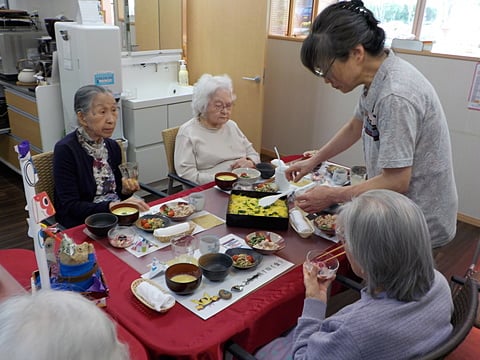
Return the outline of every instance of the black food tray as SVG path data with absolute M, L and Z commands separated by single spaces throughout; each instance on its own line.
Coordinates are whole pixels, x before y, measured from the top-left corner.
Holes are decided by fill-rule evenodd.
M 249 215 L 229 214 L 228 210 L 230 207 L 231 197 L 227 208 L 226 221 L 227 226 L 242 227 L 246 228 L 270 230 L 287 230 L 289 225 L 288 210 L 286 217 L 277 217 L 257 216 Z M 262 192 L 233 189 L 230 195 L 241 195 L 253 198 L 260 198 L 274 194 L 276 193 L 268 193 Z M 284 201 L 288 209 L 287 197 L 285 196 L 279 199 Z

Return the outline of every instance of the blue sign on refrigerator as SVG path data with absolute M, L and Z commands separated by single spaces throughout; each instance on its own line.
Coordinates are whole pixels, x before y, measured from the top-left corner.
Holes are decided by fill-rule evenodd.
M 94 84 L 100 86 L 114 85 L 115 81 L 114 80 L 114 73 L 112 72 L 104 72 L 102 73 L 98 73 L 94 74 Z

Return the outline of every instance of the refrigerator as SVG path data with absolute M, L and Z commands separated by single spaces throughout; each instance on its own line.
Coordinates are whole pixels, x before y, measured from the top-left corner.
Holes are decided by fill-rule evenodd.
M 119 105 L 119 116 L 114 134 L 111 138 L 118 139 L 124 139 L 121 99 L 122 88 L 121 67 L 121 37 L 119 27 L 105 24 L 98 24 L 90 25 L 71 22 L 55 22 L 55 32 L 57 48 L 58 65 L 65 126 L 65 133 L 69 133 L 79 125 L 74 110 L 74 94 L 80 86 L 93 84 L 103 86 L 111 90 Z

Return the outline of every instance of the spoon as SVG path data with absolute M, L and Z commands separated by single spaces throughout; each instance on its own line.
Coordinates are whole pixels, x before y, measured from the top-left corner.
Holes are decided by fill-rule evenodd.
M 294 191 L 290 189 L 289 190 L 279 193 L 280 194 L 271 195 L 260 198 L 258 202 L 259 206 L 264 207 L 268 206 L 272 204 L 279 199 L 284 196 L 288 195 Z
M 250 282 L 262 274 L 260 273 L 261 272 L 257 273 L 243 281 L 241 284 L 235 285 L 231 287 L 231 291 L 235 291 L 239 292 L 243 291 L 244 287 Z
M 274 146 L 274 150 L 276 154 L 277 158 L 280 164 L 281 160 L 278 150 L 276 146 Z
M 300 187 L 294 190 L 290 189 L 279 194 L 272 195 L 260 198 L 258 202 L 260 206 L 265 207 L 270 205 L 283 196 L 288 195 L 292 193 L 300 193 L 304 192 L 317 185 L 314 181 L 311 183 L 306 185 L 302 187 Z

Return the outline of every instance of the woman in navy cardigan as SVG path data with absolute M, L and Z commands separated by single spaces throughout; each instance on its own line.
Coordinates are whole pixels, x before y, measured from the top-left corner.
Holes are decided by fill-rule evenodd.
M 59 223 L 67 228 L 83 224 L 86 217 L 94 213 L 109 212 L 112 206 L 125 200 L 139 205 L 141 211 L 149 210 L 148 206 L 143 200 L 131 195 L 140 188 L 137 183 L 122 181 L 122 176 L 118 167 L 122 159 L 122 154 L 119 144 L 114 140 L 110 139 L 114 131 L 118 116 L 117 104 L 111 92 L 107 89 L 94 85 L 88 85 L 80 88 L 75 94 L 74 105 L 79 127 L 67 135 L 55 145 L 54 154 L 54 170 L 56 219 Z

